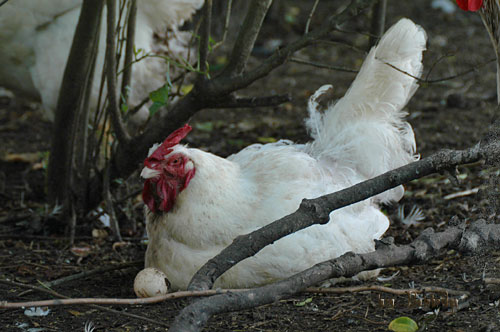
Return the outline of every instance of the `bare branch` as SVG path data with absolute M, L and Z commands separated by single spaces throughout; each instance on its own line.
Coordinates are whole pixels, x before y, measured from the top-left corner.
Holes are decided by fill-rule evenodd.
M 110 115 L 110 119 L 115 133 L 118 140 L 121 144 L 129 144 L 131 139 L 122 121 L 117 95 L 117 85 L 116 78 L 117 80 L 116 67 L 116 43 L 115 38 L 116 16 L 116 0 L 106 0 L 107 10 L 107 23 L 106 46 L 106 67 L 105 65 L 108 96 L 108 111 Z
M 443 81 L 451 80 L 456 78 L 462 76 L 469 74 L 469 73 L 477 71 L 477 69 L 490 63 L 496 60 L 494 58 L 483 63 L 454 75 L 449 76 L 431 80 L 429 79 L 423 79 L 415 76 L 389 63 L 385 62 L 384 63 L 394 69 L 412 78 L 416 79 L 419 83 L 432 84 L 439 83 Z
M 139 103 L 132 108 L 128 110 L 127 115 L 129 117 L 137 113 L 146 103 L 150 101 L 150 97 L 148 96 L 144 98 L 139 102 Z
M 316 10 L 317 6 L 319 2 L 319 0 L 315 0 L 315 3 L 314 3 L 312 8 L 309 14 L 307 22 L 306 21 L 305 32 L 303 33 L 307 34 L 309 31 L 310 21 L 311 23 L 312 17 L 313 17 Z
M 396 289 L 389 287 L 377 285 L 360 285 L 362 286 L 343 287 L 321 288 L 312 287 L 306 288 L 305 292 L 312 293 L 340 294 L 371 291 L 387 293 L 397 295 L 419 294 L 424 293 L 436 293 L 453 295 L 462 296 L 469 296 L 471 292 L 451 289 L 447 288 L 432 286 L 425 286 L 417 288 L 400 289 Z
M 332 30 L 345 22 L 350 18 L 357 15 L 375 0 L 352 0 L 350 4 L 340 13 L 329 17 L 323 24 L 322 27 L 305 35 L 296 41 L 283 48 L 279 49 L 259 66 L 251 71 L 244 74 L 223 80 L 221 76 L 217 84 L 217 91 L 232 91 L 243 88 L 266 75 L 274 69 L 285 62 L 294 52 L 307 46 L 315 41 L 324 37 Z
M 363 254 L 356 254 L 349 252 L 337 258 L 320 263 L 304 271 L 284 280 L 258 288 L 242 292 L 217 295 L 198 301 L 183 309 L 169 329 L 170 332 L 187 331 L 200 331 L 207 322 L 213 315 L 225 312 L 247 309 L 275 302 L 289 297 L 311 286 L 328 279 L 342 277 L 351 277 L 362 271 L 385 267 L 423 263 L 433 257 L 443 249 L 447 247 L 451 247 L 467 253 L 478 251 L 478 245 L 486 245 L 488 251 L 494 250 L 500 242 L 500 225 L 488 224 L 482 220 L 474 222 L 467 230 L 464 225 L 452 225 L 443 232 L 435 233 L 432 228 L 425 229 L 420 236 L 410 244 L 399 246 L 393 245 L 391 239 L 379 241 L 375 251 Z M 468 243 L 467 239 L 472 239 Z
M 225 42 L 229 28 L 231 11 L 232 9 L 232 0 L 228 0 L 227 3 L 227 7 L 225 17 L 225 23 L 223 29 L 223 34 L 221 40 L 214 45 L 213 48 L 214 49 L 218 48 L 221 45 Z
M 316 67 L 321 68 L 338 71 L 354 73 L 358 73 L 358 70 L 343 67 L 333 66 L 323 64 L 315 62 L 308 61 L 293 57 L 295 58 L 290 58 L 289 62 L 293 62 L 301 64 L 308 65 Z
M 225 290 L 217 289 L 219 290 L 195 291 L 181 291 L 145 298 L 67 298 L 60 300 L 46 300 L 22 302 L 14 302 L 0 301 L 0 308 L 4 309 L 13 308 L 21 308 L 41 306 L 51 306 L 68 305 L 83 304 L 116 305 L 138 305 L 153 304 L 163 302 L 170 300 L 191 297 L 199 297 L 210 296 L 218 294 L 224 294 L 230 292 L 237 292 L 246 291 L 246 289 L 229 289 Z M 6 283 L 10 281 L 0 280 L 0 282 Z
M 61 300 L 45 300 L 21 302 L 14 302 L 0 301 L 0 308 L 5 309 L 46 306 L 53 306 L 83 304 L 128 305 L 141 305 L 154 304 L 171 300 L 192 297 L 202 297 L 230 293 L 235 293 L 247 291 L 249 289 L 216 289 L 218 290 L 194 291 L 181 291 L 145 298 L 69 298 Z M 463 296 L 467 297 L 470 293 L 466 291 L 459 291 L 451 289 L 439 287 L 429 286 L 419 288 L 399 289 L 376 285 L 370 286 L 361 286 L 330 288 L 318 288 L 310 287 L 305 289 L 304 292 L 309 293 L 339 294 L 372 291 L 392 294 L 397 295 L 406 295 L 426 293 L 436 293 L 450 295 Z M 93 270 L 91 274 L 99 273 L 105 271 L 132 266 L 134 262 L 130 262 L 112 266 Z M 485 284 L 500 284 L 499 279 L 489 278 L 485 278 Z M 0 280 L 0 282 L 12 286 L 19 286 L 19 283 L 12 282 L 8 280 Z M 84 272 L 71 276 L 85 277 L 91 275 Z M 27 291 L 23 292 L 23 295 L 33 291 L 38 290 L 38 288 L 32 288 Z M 49 288 L 52 283 L 44 283 L 43 286 Z M 75 280 L 76 278 L 69 278 L 63 281 Z
M 255 0 L 250 2 L 246 17 L 240 30 L 236 41 L 228 64 L 224 70 L 224 75 L 231 77 L 232 76 L 242 73 L 245 68 L 247 62 L 254 45 L 256 39 L 260 31 L 263 20 L 273 0 Z
M 246 107 L 250 108 L 261 107 L 277 106 L 287 102 L 291 101 L 291 94 L 285 94 L 283 95 L 277 95 L 261 97 L 239 98 L 234 98 L 234 97 L 227 101 L 218 103 L 217 106 L 219 108 L 242 108 Z
M 127 35 L 126 42 L 124 63 L 122 81 L 121 95 L 123 96 L 125 104 L 126 102 L 127 104 L 129 93 L 127 90 L 130 86 L 131 79 L 132 73 L 132 64 L 134 52 L 136 23 L 137 9 L 137 0 L 130 0 L 130 6 L 128 15 L 127 26 Z
M 201 34 L 200 47 L 199 51 L 200 55 L 199 62 L 200 70 L 203 74 L 207 71 L 208 65 L 208 56 L 210 44 L 211 14 L 212 16 L 212 0 L 206 0 L 203 9 L 203 18 Z
M 47 181 L 50 202 L 53 204 L 57 202 L 62 203 L 69 197 L 68 192 L 70 188 L 71 169 L 73 157 L 73 140 L 75 129 L 75 123 L 78 118 L 77 113 L 80 107 L 89 75 L 93 57 L 94 42 L 99 28 L 102 8 L 102 0 L 87 0 L 82 3 L 81 13 L 78 21 L 69 56 L 64 73 L 55 113 L 54 128 L 52 137 L 51 150 L 49 158 L 48 176 Z
M 478 145 L 467 150 L 458 151 L 448 150 L 439 152 L 429 157 L 401 167 L 343 190 L 314 199 L 304 199 L 297 211 L 251 233 L 237 237 L 231 245 L 227 247 L 203 266 L 199 270 L 193 277 L 188 287 L 189 290 L 199 290 L 210 289 L 217 278 L 234 265 L 244 259 L 253 256 L 264 247 L 285 236 L 315 224 L 323 224 L 328 222 L 330 212 L 368 198 L 397 186 L 418 178 L 453 167 L 457 165 L 477 161 L 489 150 L 488 154 L 500 154 L 500 149 L 491 148 L 493 144 L 481 150 Z

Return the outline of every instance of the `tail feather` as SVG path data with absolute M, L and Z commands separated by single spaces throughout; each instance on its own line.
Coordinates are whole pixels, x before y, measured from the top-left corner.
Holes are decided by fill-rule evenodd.
M 330 105 L 324 113 L 320 113 L 317 100 L 330 86 L 321 87 L 311 98 L 309 104 L 310 116 L 306 123 L 314 140 L 309 146 L 309 152 L 318 158 L 331 160 L 356 171 L 367 178 L 370 178 L 418 159 L 418 155 L 415 155 L 415 141 L 412 127 L 403 119 L 406 114 L 402 109 L 418 88 L 416 77 L 420 77 L 422 70 L 422 53 L 425 49 L 426 35 L 423 29 L 408 19 L 402 19 L 385 33 L 376 47 L 372 48 L 355 80 L 343 98 Z

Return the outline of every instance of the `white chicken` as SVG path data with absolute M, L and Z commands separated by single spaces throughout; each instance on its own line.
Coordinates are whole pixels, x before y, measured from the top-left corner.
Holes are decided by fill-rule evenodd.
M 47 118 L 53 119 L 64 70 L 81 8 L 82 0 L 11 0 L 0 7 L 0 64 L 0 85 L 9 89 L 16 93 L 42 102 Z M 172 58 L 185 57 L 187 50 L 187 40 L 176 29 L 202 5 L 204 0 L 142 0 L 137 2 L 135 49 L 142 50 L 141 56 L 147 54 L 169 54 Z M 151 92 L 164 84 L 167 67 L 165 60 L 153 57 L 147 57 L 134 64 L 131 83 L 130 104 L 135 106 Z M 99 50 L 91 97 L 91 106 L 96 107 L 99 93 L 102 68 L 104 60 L 106 24 L 106 15 L 103 13 Z M 155 33 L 163 36 L 167 28 L 174 31 L 169 37 L 160 41 L 154 38 Z
M 163 143 L 152 147 L 141 174 L 145 181 L 143 195 L 149 242 L 145 258 L 145 266 L 157 268 L 165 273 L 174 289 L 185 289 L 194 273 L 207 261 L 231 243 L 236 236 L 251 232 L 296 210 L 303 198 L 313 198 L 337 191 L 418 159 L 412 127 L 403 120 L 405 113 L 402 109 L 417 89 L 416 79 L 422 72 L 422 54 L 425 49 L 426 37 L 424 30 L 408 19 L 402 19 L 383 36 L 378 45 L 371 50 L 354 82 L 343 98 L 328 106 L 324 113 L 320 112 L 317 100 L 330 86 L 322 86 L 310 99 L 307 125 L 314 140 L 304 146 L 285 141 L 264 145 L 258 144 L 252 145 L 225 159 L 203 151 L 178 144 L 191 128 L 187 125 L 171 134 Z M 281 239 L 261 250 L 258 254 L 239 263 L 222 275 L 215 283 L 215 288 L 250 287 L 275 281 L 304 270 L 319 262 L 337 257 L 348 251 L 362 253 L 374 251 L 374 239 L 379 239 L 389 227 L 389 220 L 379 209 L 377 203 L 400 200 L 404 189 L 400 187 L 331 213 L 329 223 L 310 227 Z

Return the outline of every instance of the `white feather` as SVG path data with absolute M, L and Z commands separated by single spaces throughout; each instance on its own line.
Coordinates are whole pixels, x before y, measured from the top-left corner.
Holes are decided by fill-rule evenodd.
M 370 51 L 353 83 L 343 98 L 331 105 L 325 113 L 324 118 L 317 115 L 319 112 L 315 103 L 309 105 L 310 118 L 306 123 L 314 140 L 308 147 L 308 152 L 320 159 L 341 160 L 342 164 L 357 171 L 366 178 L 370 178 L 418 159 L 413 130 L 403 119 L 406 114 L 402 109 L 418 88 L 416 77 L 420 77 L 423 69 L 422 62 L 422 53 L 425 49 L 426 39 L 425 31 L 408 19 L 402 19 L 384 34 L 378 45 Z M 384 201 L 401 199 L 402 188 L 378 197 Z
M 328 108 L 325 114 L 319 114 L 317 98 L 329 88 L 325 85 L 315 93 L 309 102 L 310 119 L 306 122 L 315 141 L 306 145 L 298 145 L 285 141 L 265 145 L 255 144 L 225 159 L 200 150 L 177 145 L 172 153 L 184 154 L 193 162 L 196 172 L 188 187 L 180 193 L 172 210 L 162 215 L 155 215 L 146 209 L 147 227 L 150 239 L 146 255 L 146 267 L 155 267 L 165 272 L 174 289 L 185 289 L 192 276 L 204 263 L 230 244 L 235 237 L 255 230 L 295 211 L 303 198 L 313 198 L 340 190 L 416 159 L 413 135 L 410 125 L 403 121 L 402 109 L 417 87 L 415 79 L 388 66 L 387 62 L 414 76 L 419 76 L 422 70 L 421 59 L 426 37 L 424 31 L 409 20 L 403 19 L 386 33 L 378 46 L 370 52 L 359 74 L 344 98 Z M 398 199 L 401 191 L 384 194 L 376 199 L 368 199 L 331 213 L 329 223 L 310 227 L 288 236 L 263 249 L 255 256 L 238 263 L 217 280 L 215 287 L 249 287 L 274 281 L 304 270 L 319 262 L 336 257 L 348 251 L 362 253 L 374 250 L 374 239 L 380 238 L 389 227 L 389 219 L 378 209 L 377 200 Z

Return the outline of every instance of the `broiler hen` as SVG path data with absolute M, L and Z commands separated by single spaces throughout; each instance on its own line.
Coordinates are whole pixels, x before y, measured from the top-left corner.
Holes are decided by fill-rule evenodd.
M 342 189 L 418 159 L 412 127 L 403 120 L 405 113 L 402 109 L 417 89 L 416 77 L 422 73 L 422 53 L 425 49 L 426 35 L 422 28 L 407 19 L 402 19 L 383 36 L 379 44 L 371 50 L 354 82 L 344 97 L 321 113 L 316 99 L 330 87 L 323 86 L 310 98 L 307 124 L 314 140 L 306 145 L 300 145 L 284 140 L 276 143 L 252 145 L 225 159 L 209 153 L 177 144 L 192 129 L 187 125 L 171 134 L 163 143 L 152 147 L 141 176 L 146 179 L 143 192 L 149 241 L 145 259 L 145 267 L 155 267 L 165 272 L 174 289 L 185 289 L 194 273 L 207 261 L 231 243 L 234 238 L 253 231 L 296 210 L 303 198 L 313 198 Z M 331 213 L 329 223 L 310 227 L 285 237 L 261 250 L 258 254 L 239 263 L 220 277 L 215 283 L 215 287 L 251 287 L 287 277 L 322 261 L 336 257 L 348 251 L 362 253 L 374 250 L 374 239 L 379 239 L 389 227 L 389 219 L 378 209 L 377 202 L 398 201 L 404 193 L 401 187 Z

